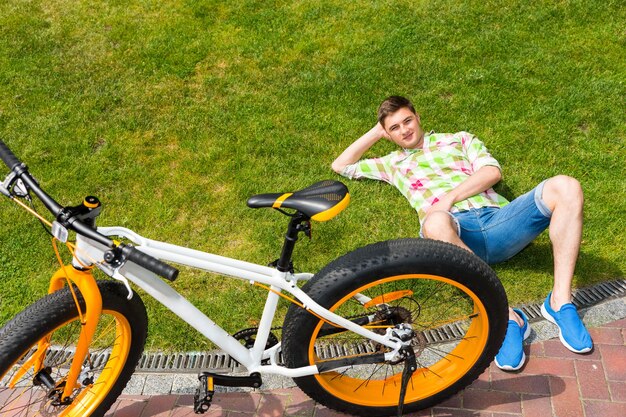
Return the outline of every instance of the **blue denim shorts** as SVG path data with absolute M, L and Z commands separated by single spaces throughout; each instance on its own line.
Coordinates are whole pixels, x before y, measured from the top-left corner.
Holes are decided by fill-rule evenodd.
M 506 261 L 521 251 L 549 226 L 552 213 L 542 198 L 545 180 L 537 186 L 537 187 L 501 208 L 493 207 L 485 207 L 451 214 L 456 224 L 461 240 L 478 256 L 488 263 L 493 264 Z

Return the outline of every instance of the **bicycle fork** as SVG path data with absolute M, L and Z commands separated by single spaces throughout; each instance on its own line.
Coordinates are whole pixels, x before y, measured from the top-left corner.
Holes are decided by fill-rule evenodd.
M 63 266 L 51 277 L 48 294 L 53 293 L 63 288 L 66 283 L 73 284 L 77 287 L 85 301 L 86 310 L 82 311 L 75 295 L 74 298 L 80 319 L 81 329 L 75 352 L 66 378 L 62 381 L 54 381 L 46 373 L 44 367 L 45 355 L 50 345 L 52 333 L 39 341 L 36 352 L 21 366 L 10 383 L 10 388 L 14 387 L 15 383 L 32 367 L 35 376 L 34 382 L 44 384 L 48 389 L 62 390 L 59 399 L 60 403 L 68 403 L 73 391 L 78 387 L 77 382 L 82 370 L 82 366 L 88 354 L 102 311 L 102 296 L 91 271 L 82 271 L 70 266 Z M 74 295 L 76 291 L 70 285 L 70 289 Z

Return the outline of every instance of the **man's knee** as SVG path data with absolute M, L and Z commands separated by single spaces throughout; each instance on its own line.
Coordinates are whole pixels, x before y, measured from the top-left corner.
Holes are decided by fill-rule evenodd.
M 559 175 L 549 179 L 544 186 L 543 194 L 543 198 L 553 211 L 557 204 L 564 203 L 573 208 L 576 206 L 582 207 L 584 199 L 581 185 L 578 180 L 572 177 L 564 175 Z
M 443 240 L 451 234 L 457 235 L 457 229 L 453 219 L 448 212 L 441 211 L 437 211 L 428 214 L 422 225 L 422 233 L 426 238 Z

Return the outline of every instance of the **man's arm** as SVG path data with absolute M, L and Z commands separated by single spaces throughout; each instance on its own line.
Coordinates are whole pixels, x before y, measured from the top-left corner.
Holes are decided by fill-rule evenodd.
M 487 190 L 500 181 L 502 177 L 500 169 L 495 166 L 483 166 L 459 185 L 449 192 L 427 210 L 427 213 L 438 211 L 449 211 L 454 204 L 467 198 L 475 195 Z
M 369 149 L 382 138 L 388 138 L 388 135 L 380 123 L 379 123 L 354 142 L 340 154 L 332 164 L 331 167 L 337 173 L 341 174 L 346 166 L 350 165 L 358 161 L 362 156 Z

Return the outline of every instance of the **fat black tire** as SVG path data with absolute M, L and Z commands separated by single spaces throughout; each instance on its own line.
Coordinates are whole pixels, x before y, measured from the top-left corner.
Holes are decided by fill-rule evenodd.
M 68 325 L 76 326 L 75 320 L 78 316 L 76 305 L 69 289 L 66 287 L 44 297 L 28 307 L 0 329 L 0 379 L 5 378 L 0 385 L 0 414 L 12 407 L 9 403 L 11 397 L 6 384 L 17 363 L 37 345 L 38 341 L 53 330 L 63 331 Z M 89 416 L 103 416 L 121 393 L 130 378 L 141 356 L 147 336 L 147 317 L 144 304 L 138 295 L 134 294 L 131 300 L 127 299 L 128 291 L 121 283 L 110 281 L 99 281 L 98 285 L 103 299 L 103 317 L 108 317 L 112 323 L 118 323 L 114 317 L 123 317 L 129 325 L 130 333 L 130 345 L 125 363 L 119 362 L 122 370 L 105 383 L 110 390 Z M 31 384 L 26 389 L 31 390 L 27 395 L 35 393 L 34 397 L 38 397 L 42 388 Z M 25 407 L 19 415 L 27 416 L 37 412 Z M 76 291 L 81 308 L 84 312 L 84 301 L 80 293 Z M 25 382 L 32 382 L 33 377 L 31 374 Z M 31 406 L 36 410 L 40 405 L 35 404 Z M 54 409 L 53 414 L 63 411 Z M 88 415 L 79 411 L 77 415 Z M 93 354 L 92 346 L 89 352 Z M 114 325 L 115 330 L 119 327 Z M 68 409 L 75 405 L 71 404 Z
M 507 300 L 503 287 L 492 269 L 475 255 L 458 247 L 443 242 L 424 239 L 402 239 L 377 243 L 356 250 L 333 261 L 306 283 L 303 289 L 309 296 L 323 307 L 339 311 L 343 305 L 353 301 L 352 294 L 357 290 L 375 291 L 378 287 L 388 286 L 396 283 L 446 288 L 461 295 L 458 305 L 467 298 L 464 293 L 473 293 L 476 299 L 471 298 L 472 304 L 484 306 L 482 316 L 473 320 L 482 319 L 484 340 L 482 345 L 475 349 L 475 362 L 469 364 L 462 374 L 449 377 L 450 385 L 423 397 L 419 394 L 407 395 L 403 412 L 412 412 L 433 406 L 453 395 L 476 379 L 489 365 L 498 351 L 504 338 L 508 319 Z M 359 397 L 360 385 L 355 385 L 354 393 L 342 394 L 341 381 L 343 374 L 337 373 L 323 385 L 322 374 L 295 378 L 296 385 L 314 400 L 328 407 L 342 412 L 369 417 L 396 415 L 398 397 L 388 398 L 385 389 L 387 382 L 381 382 L 383 389 L 379 401 Z M 284 322 L 282 342 L 282 348 L 285 364 L 289 369 L 312 365 L 319 359 L 318 346 L 313 350 L 317 335 L 322 333 L 322 324 L 319 319 L 300 307 L 291 304 Z M 427 301 L 420 302 L 415 294 L 396 301 L 398 311 L 403 311 L 403 320 L 417 321 L 419 317 L 407 318 L 409 310 L 413 316 L 424 315 Z M 434 365 L 445 371 L 445 361 L 438 362 Z M 468 338 L 454 343 L 461 345 L 471 339 Z M 427 348 L 425 330 L 421 339 Z M 424 376 L 433 377 L 429 371 L 422 371 Z M 397 373 L 398 368 L 387 365 Z M 414 374 L 414 381 L 420 381 Z M 370 383 L 364 379 L 364 385 Z

